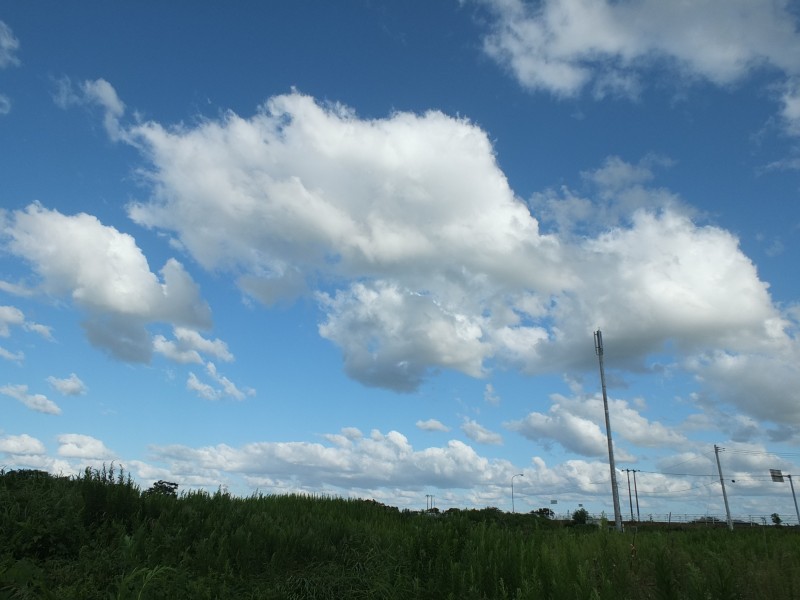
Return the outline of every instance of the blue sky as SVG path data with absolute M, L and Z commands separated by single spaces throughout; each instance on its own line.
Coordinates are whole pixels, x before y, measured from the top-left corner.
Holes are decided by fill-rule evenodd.
M 429 493 L 439 507 L 510 507 L 513 476 L 517 511 L 546 507 L 613 513 L 594 330 L 603 330 L 609 401 L 623 513 L 629 515 L 626 470 L 636 469 L 641 514 L 719 514 L 724 510 L 713 448 L 719 446 L 733 514 L 793 516 L 789 486 L 769 482 L 768 468 L 797 473 L 800 414 L 797 257 L 800 253 L 800 15 L 791 3 L 757 0 L 664 3 L 659 1 L 501 0 L 393 3 L 365 2 L 140 3 L 126 10 L 100 3 L 0 4 L 0 466 L 68 473 L 114 461 L 145 486 L 164 478 L 187 489 L 224 487 L 238 494 L 300 492 L 365 497 L 407 508 L 424 508 Z

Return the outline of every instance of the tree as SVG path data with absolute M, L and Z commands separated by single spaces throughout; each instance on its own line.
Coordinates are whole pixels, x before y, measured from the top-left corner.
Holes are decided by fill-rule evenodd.
M 531 512 L 534 514 L 546 518 L 550 519 L 554 518 L 555 514 L 553 510 L 547 507 L 542 507 Z
M 147 495 L 162 495 L 174 497 L 177 497 L 177 490 L 179 484 L 162 480 L 159 480 L 152 485 L 145 493 Z
M 782 522 L 782 520 L 779 514 L 777 513 L 772 513 L 771 517 L 772 521 L 776 526 L 780 526 Z
M 572 516 L 572 520 L 574 524 L 583 525 L 588 522 L 589 514 L 585 508 L 581 508 L 573 512 Z

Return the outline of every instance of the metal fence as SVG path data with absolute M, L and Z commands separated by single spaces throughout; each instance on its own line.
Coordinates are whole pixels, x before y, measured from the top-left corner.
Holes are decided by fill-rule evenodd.
M 656 513 L 640 514 L 640 519 L 631 520 L 623 514 L 622 519 L 626 524 L 646 523 L 650 522 L 664 524 L 695 524 L 713 526 L 718 525 L 727 526 L 727 521 L 725 515 L 700 514 Z M 772 515 L 736 515 L 732 514 L 731 519 L 734 525 L 738 527 L 745 526 L 775 526 Z M 780 526 L 798 526 L 797 516 L 788 515 L 780 515 Z M 613 524 L 614 517 L 606 514 L 590 514 L 591 521 L 598 523 L 604 518 Z M 572 513 L 555 514 L 555 519 L 572 520 Z

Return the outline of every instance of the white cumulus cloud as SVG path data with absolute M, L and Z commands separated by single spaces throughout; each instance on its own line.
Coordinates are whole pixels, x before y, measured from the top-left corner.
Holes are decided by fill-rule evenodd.
M 0 451 L 12 455 L 42 455 L 46 453 L 46 449 L 43 443 L 39 440 L 27 434 L 11 435 L 0 437 Z
M 662 2 L 658 0 L 635 0 L 623 2 L 608 0 L 548 0 L 532 3 L 521 0 L 484 0 L 494 14 L 493 32 L 484 40 L 487 53 L 509 69 L 522 84 L 534 90 L 541 89 L 565 96 L 574 95 L 588 85 L 607 86 L 614 80 L 622 81 L 621 91 L 635 87 L 635 79 L 643 69 L 661 62 L 690 77 L 701 77 L 719 85 L 727 85 L 744 77 L 754 68 L 766 66 L 790 73 L 800 71 L 800 40 L 796 28 L 796 20 L 787 3 L 768 0 L 705 0 L 697 2 Z
M 108 459 L 115 458 L 115 454 L 105 446 L 102 441 L 88 435 L 71 433 L 73 434 L 62 434 L 57 437 L 59 443 L 58 454 L 67 458 L 90 459 Z
M 152 322 L 165 322 L 180 326 L 206 328 L 210 326 L 210 309 L 200 298 L 198 287 L 180 263 L 173 259 L 168 260 L 160 272 L 160 277 L 151 271 L 145 257 L 131 236 L 103 224 L 96 217 L 83 213 L 70 216 L 32 203 L 25 210 L 9 211 L 3 223 L 3 233 L 10 251 L 29 262 L 40 278 L 42 291 L 58 296 L 65 295 L 87 312 L 88 318 L 84 325 L 88 339 L 95 345 L 124 360 L 147 362 L 152 352 L 152 343 L 146 325 Z
M 167 234 L 202 267 L 233 277 L 242 290 L 268 304 L 308 293 L 323 313 L 318 332 L 341 350 L 346 373 L 366 385 L 411 392 L 440 369 L 456 370 L 473 377 L 488 377 L 491 368 L 518 368 L 529 374 L 590 368 L 592 331 L 602 328 L 618 369 L 646 369 L 648 356 L 669 349 L 678 368 L 691 369 L 705 356 L 773 355 L 791 374 L 797 345 L 792 317 L 772 301 L 769 290 L 732 233 L 705 221 L 680 198 L 655 185 L 656 168 L 670 167 L 670 158 L 649 154 L 634 164 L 613 156 L 581 173 L 591 192 L 586 198 L 565 189 L 536 194 L 528 205 L 514 194 L 498 165 L 489 136 L 472 122 L 433 111 L 364 119 L 347 107 L 294 92 L 268 99 L 250 118 L 232 113 L 177 128 L 142 120 L 128 127 L 123 138 L 144 154 L 151 195 L 127 208 L 134 222 Z M 86 325 L 91 340 L 106 347 L 122 336 L 118 347 L 132 356 L 143 346 L 186 362 L 226 357 L 224 346 L 186 332 L 207 328 L 208 316 L 187 273 L 173 260 L 162 270 L 163 286 L 185 292 L 168 294 L 176 309 L 153 292 L 160 281 L 131 240 L 81 214 L 68 224 L 93 231 L 119 252 L 105 271 L 86 273 L 93 299 L 75 282 L 75 267 L 60 266 L 58 257 L 46 261 L 16 237 L 48 285 L 70 290 L 74 298 L 106 312 Z M 792 59 L 778 56 L 762 34 L 780 9 L 753 18 L 760 49 L 720 63 L 717 79 L 736 78 L 754 56 L 788 70 Z M 602 24 L 609 11 L 639 10 L 671 19 L 691 8 L 660 8 L 650 1 L 594 5 L 572 0 L 570 17 L 583 28 L 592 9 Z M 188 386 L 205 397 L 248 394 L 207 367 L 207 382 L 192 374 Z M 631 36 L 623 20 L 606 30 L 596 28 L 586 35 L 615 38 L 591 43 L 612 49 Z M 142 321 L 171 321 L 176 337 L 150 340 Z M 712 78 L 712 56 L 702 61 L 680 60 Z M 116 115 L 115 93 L 101 85 L 95 91 Z M 772 387 L 762 403 L 780 408 L 779 391 Z M 569 5 L 552 1 L 541 4 L 542 15 Z M 512 0 L 502 10 L 521 10 L 522 25 L 532 18 Z M 45 211 L 35 205 L 24 214 L 37 221 Z M 603 226 L 588 227 L 596 209 Z M 129 273 L 110 281 L 106 271 Z M 774 35 L 789 35 L 779 24 Z

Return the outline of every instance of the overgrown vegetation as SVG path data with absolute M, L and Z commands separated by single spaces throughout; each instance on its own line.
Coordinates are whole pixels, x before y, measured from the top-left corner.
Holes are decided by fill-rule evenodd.
M 404 512 L 370 501 L 284 495 L 243 498 L 197 492 L 174 494 L 168 482 L 147 494 L 115 469 L 86 470 L 80 478 L 60 478 L 36 471 L 0 472 L 0 598 L 82 599 L 293 599 L 562 599 L 732 598 L 776 600 L 800 597 L 800 533 L 789 527 L 749 528 L 731 533 L 722 527 L 618 534 L 602 527 L 564 526 L 541 515 L 508 514 L 496 509 L 448 511 L 438 514 Z

